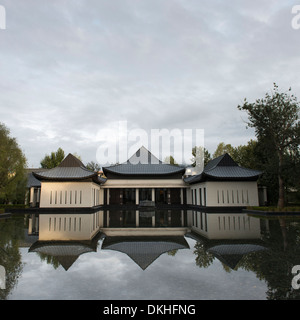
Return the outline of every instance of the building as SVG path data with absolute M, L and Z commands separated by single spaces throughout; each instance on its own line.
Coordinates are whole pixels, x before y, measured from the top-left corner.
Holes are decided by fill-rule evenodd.
M 257 206 L 259 203 L 257 181 L 262 172 L 255 170 L 240 167 L 227 153 L 210 161 L 206 166 L 201 174 L 187 177 L 183 180 L 190 186 L 189 195 L 189 199 L 188 203 L 195 205 L 206 207 L 222 207 L 226 206 L 231 207 Z
M 102 205 L 153 205 L 192 205 L 202 207 L 238 207 L 255 206 L 259 204 L 257 181 L 261 171 L 240 167 L 227 153 L 209 162 L 200 174 L 186 176 L 186 168 L 177 165 L 165 164 L 145 148 L 143 146 L 124 163 L 103 167 L 104 178 L 97 173 L 87 169 L 82 162 L 71 154 L 66 157 L 58 167 L 45 171 L 31 173 L 41 183 L 39 208 L 90 208 Z
M 87 169 L 80 160 L 71 154 L 69 154 L 61 163 L 60 165 L 55 168 L 40 172 L 33 172 L 34 177 L 40 181 L 41 183 L 40 208 L 89 208 L 97 206 L 103 203 L 103 191 L 99 187 L 107 180 L 98 176 L 98 173 Z
M 103 170 L 107 180 L 103 186 L 101 186 L 104 190 L 104 204 L 134 204 L 138 205 L 144 201 L 151 201 L 157 204 L 184 204 L 187 185 L 182 178 L 185 172 L 185 168 L 178 166 L 163 163 L 146 149 L 146 148 L 142 147 L 124 163 L 108 167 L 104 167 Z

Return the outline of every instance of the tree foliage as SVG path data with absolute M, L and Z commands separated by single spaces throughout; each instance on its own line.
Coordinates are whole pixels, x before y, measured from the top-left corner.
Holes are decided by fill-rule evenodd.
M 49 155 L 45 155 L 45 157 L 41 160 L 40 164 L 42 168 L 50 169 L 53 168 L 57 167 L 62 161 L 65 157 L 65 155 L 64 151 L 60 148 L 57 148 L 59 149 L 55 152 L 51 152 L 51 154 Z
M 0 196 L 1 202 L 8 203 L 24 203 L 25 192 L 26 186 L 26 174 L 25 170 L 26 166 L 26 159 L 15 138 L 10 137 L 10 131 L 5 125 L 0 123 Z
M 88 162 L 86 165 L 86 168 L 95 172 L 97 172 L 101 170 L 101 166 L 97 163 L 93 162 L 95 161 L 90 161 L 92 162 Z
M 275 153 L 269 153 L 263 152 L 267 161 L 274 161 L 273 155 L 277 156 L 278 198 L 278 207 L 282 208 L 285 203 L 284 188 L 286 181 L 286 177 L 284 173 L 285 161 L 285 157 L 299 154 L 300 134 L 299 112 L 300 112 L 299 104 L 296 97 L 290 93 L 291 87 L 288 92 L 279 92 L 278 87 L 274 82 L 274 87 L 271 94 L 266 93 L 264 98 L 258 99 L 253 103 L 249 103 L 245 97 L 243 105 L 239 105 L 237 109 L 246 111 L 248 115 L 248 121 L 247 126 L 255 128 L 255 133 L 259 143 L 267 150 L 273 150 Z

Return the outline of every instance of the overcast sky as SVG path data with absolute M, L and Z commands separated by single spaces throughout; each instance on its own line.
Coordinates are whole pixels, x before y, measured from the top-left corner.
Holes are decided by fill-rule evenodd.
M 254 130 L 246 130 L 247 115 L 236 108 L 246 98 L 252 102 L 272 89 L 274 81 L 283 92 L 291 87 L 294 94 L 300 98 L 300 30 L 293 29 L 291 23 L 293 16 L 291 12 L 295 1 L 269 0 L 109 0 L 0 0 L 6 11 L 6 29 L 0 31 L 0 121 L 8 127 L 27 157 L 29 167 L 39 167 L 40 161 L 45 155 L 62 147 L 66 154 L 76 152 L 85 163 L 98 160 L 96 156 L 99 145 L 99 131 L 104 128 L 112 128 L 117 121 L 127 121 L 128 130 L 139 128 L 148 132 L 152 129 L 205 129 L 205 146 L 212 154 L 220 141 L 236 146 L 247 143 L 254 135 Z

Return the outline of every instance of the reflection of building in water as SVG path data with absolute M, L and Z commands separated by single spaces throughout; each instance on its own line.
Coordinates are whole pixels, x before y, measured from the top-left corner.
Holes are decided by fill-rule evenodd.
M 58 262 L 67 271 L 82 253 L 96 252 L 97 248 L 99 228 L 104 214 L 97 210 L 97 212 L 86 214 L 61 214 L 57 213 L 53 214 L 48 214 L 32 215 L 29 220 L 29 225 L 28 234 L 38 234 L 39 238 L 36 242 L 31 245 L 29 252 L 36 252 L 43 256 L 47 256 L 53 263 Z
M 69 241 L 37 241 L 30 247 L 29 252 L 35 252 L 41 254 L 42 256 L 46 256 L 50 257 L 55 261 L 59 263 L 67 271 L 71 266 L 78 258 L 82 254 L 92 252 L 96 252 L 97 250 L 98 237 L 95 237 L 91 240 L 85 240 L 79 241 L 81 240 Z
M 61 214 L 57 213 L 53 214 L 41 214 L 39 217 L 39 240 L 87 240 L 92 239 L 95 234 L 99 231 L 99 229 L 103 215 L 100 210 L 96 212 L 87 214 Z
M 260 238 L 260 220 L 242 213 L 209 213 L 193 210 L 188 212 L 188 216 L 189 222 L 191 226 L 191 230 L 209 239 L 251 239 Z
M 125 227 L 123 228 L 134 227 L 183 227 L 187 225 L 186 215 L 183 210 L 116 210 L 112 211 L 108 210 L 104 212 L 103 227 L 118 228 Z
M 243 257 L 251 253 L 262 252 L 260 251 L 266 250 L 261 239 L 260 219 L 249 216 L 245 214 L 235 213 L 208 213 L 196 211 L 189 211 L 188 216 L 188 220 L 191 225 L 192 234 L 190 236 L 202 244 L 203 247 L 206 252 L 211 254 L 223 263 L 233 269 L 235 269 Z
M 179 236 L 157 236 L 151 237 L 135 236 L 120 236 L 122 237 L 114 236 L 109 236 L 105 238 L 102 244 L 102 250 L 113 250 L 121 252 L 127 254 L 140 268 L 144 270 L 151 264 L 160 256 L 164 253 L 176 250 L 189 248 L 189 246 L 183 235 Z
M 38 235 L 40 239 L 31 245 L 29 252 L 35 252 L 47 257 L 47 260 L 53 262 L 53 264 L 58 263 L 67 271 L 81 254 L 96 251 L 100 233 L 104 239 L 102 249 L 107 249 L 116 250 L 128 254 L 142 269 L 146 268 L 163 253 L 189 247 L 183 236 L 190 230 L 186 227 L 186 221 L 184 213 L 180 210 L 175 212 L 168 211 L 143 211 L 133 210 L 131 211 L 98 211 L 93 213 L 73 214 L 56 213 L 52 214 L 45 213 L 38 215 L 32 215 L 29 219 L 29 225 L 28 234 L 33 235 Z

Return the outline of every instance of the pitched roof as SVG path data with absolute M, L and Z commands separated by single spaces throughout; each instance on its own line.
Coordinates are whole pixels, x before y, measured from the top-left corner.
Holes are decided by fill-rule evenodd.
M 121 164 L 115 165 L 108 167 L 103 167 L 104 174 L 111 173 L 119 175 L 150 175 L 154 176 L 161 175 L 170 175 L 180 173 L 184 173 L 185 169 L 181 167 L 169 164 L 165 164 L 144 147 L 142 147 L 134 153 L 127 161 Z
M 68 241 L 37 241 L 29 248 L 29 252 L 36 252 L 46 254 L 44 255 L 55 257 L 62 267 L 67 271 L 78 258 L 82 254 L 92 252 L 97 252 L 97 241 L 93 240 L 88 240 L 76 241 L 70 240 Z
M 144 270 L 160 256 L 164 253 L 174 250 L 183 249 L 188 249 L 189 245 L 183 236 L 139 236 L 135 237 L 125 236 L 121 237 L 105 237 L 105 238 L 102 244 L 102 250 L 113 250 L 121 252 L 126 254 L 137 264 Z
M 67 154 L 69 155 L 62 161 L 60 165 L 52 169 L 41 172 L 33 172 L 33 174 L 37 179 L 41 180 L 70 181 L 82 180 L 92 178 L 94 182 L 99 183 L 106 181 L 105 179 L 99 178 L 97 172 L 92 171 L 86 168 L 81 161 L 71 154 Z
M 194 176 L 185 177 L 184 181 L 187 183 L 192 184 L 208 180 L 225 180 L 223 181 L 230 180 L 240 181 L 251 180 L 257 180 L 262 173 L 261 171 L 246 168 L 239 166 L 226 152 L 225 154 L 214 159 L 209 162 L 204 169 L 202 173 Z

